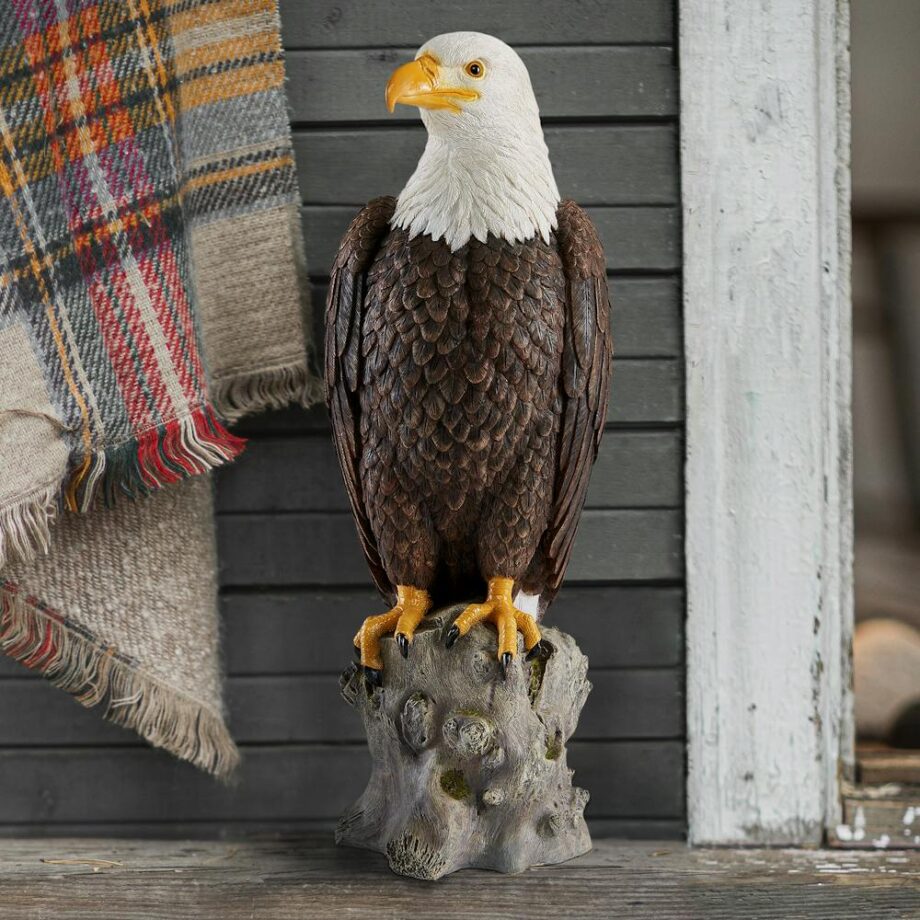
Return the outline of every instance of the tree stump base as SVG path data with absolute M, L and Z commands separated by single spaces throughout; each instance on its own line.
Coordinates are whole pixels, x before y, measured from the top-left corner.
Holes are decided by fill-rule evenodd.
M 373 764 L 371 777 L 363 794 L 341 818 L 336 833 L 336 843 L 384 852 L 394 873 L 432 881 L 463 868 L 485 868 L 513 874 L 533 866 L 560 863 L 591 850 L 591 842 L 583 812 L 589 793 L 572 785 L 572 773 L 566 762 L 566 748 L 591 687 L 586 675 L 588 662 L 571 636 L 551 627 L 540 627 L 552 650 L 547 658 L 526 662 L 520 635 L 518 652 L 503 681 L 496 656 L 496 632 L 491 626 L 478 625 L 449 650 L 444 646 L 447 630 L 464 605 L 431 612 L 416 633 L 408 659 L 403 659 L 392 637 L 383 640 L 383 687 L 370 691 L 355 664 L 342 675 L 342 696 L 362 714 Z

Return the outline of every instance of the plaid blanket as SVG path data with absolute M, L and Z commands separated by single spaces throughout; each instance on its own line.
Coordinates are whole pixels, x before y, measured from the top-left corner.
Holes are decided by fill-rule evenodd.
M 310 404 L 319 394 L 304 330 L 309 328 L 295 174 L 283 89 L 284 75 L 276 0 L 4 0 L 0 5 L 0 568 L 4 574 L 0 639 L 7 650 L 86 702 L 109 700 L 109 715 L 179 754 L 220 773 L 233 758 L 202 742 L 190 717 L 184 733 L 162 728 L 192 698 L 222 719 L 212 673 L 200 693 L 174 672 L 195 662 L 174 646 L 210 645 L 207 669 L 217 668 L 213 540 L 172 508 L 154 498 L 124 508 L 124 497 L 142 497 L 233 459 L 243 445 L 218 420 L 294 400 Z M 169 554 L 133 551 L 148 544 L 193 540 L 206 596 L 176 593 L 170 573 L 153 568 Z M 48 564 L 28 561 L 52 546 L 52 523 L 62 509 L 86 516 L 66 529 Z M 182 491 L 185 510 L 211 527 L 208 489 Z M 172 600 L 154 625 L 148 599 L 158 591 Z M 100 507 L 117 501 L 120 516 L 105 523 Z M 172 686 L 174 703 L 150 708 L 143 699 L 167 699 Z M 173 648 L 173 667 L 160 660 Z M 147 645 L 135 638 L 156 633 Z

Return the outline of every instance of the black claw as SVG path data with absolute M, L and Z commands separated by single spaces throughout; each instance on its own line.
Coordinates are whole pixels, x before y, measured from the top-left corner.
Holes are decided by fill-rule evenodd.
M 400 651 L 404 659 L 408 658 L 410 646 L 410 642 L 406 635 L 402 633 L 397 633 L 395 637 Z
M 456 625 L 452 625 L 447 634 L 445 644 L 448 649 L 452 648 L 452 647 L 460 636 L 460 628 Z
M 551 656 L 553 649 L 549 642 L 541 639 L 526 653 L 526 661 L 531 661 L 538 657 L 545 660 Z
M 364 679 L 369 688 L 376 688 L 382 686 L 382 671 L 365 665 L 364 670 Z
M 509 651 L 502 654 L 500 661 L 500 667 L 503 679 L 507 679 L 508 668 L 513 660 L 513 655 Z

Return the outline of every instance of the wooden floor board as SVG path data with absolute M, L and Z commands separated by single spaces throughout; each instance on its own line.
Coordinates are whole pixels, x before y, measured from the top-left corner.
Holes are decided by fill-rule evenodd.
M 0 842 L 0 892 L 3 920 L 29 920 L 46 915 L 81 920 L 117 917 L 121 920 L 173 920 L 177 917 L 228 920 L 311 920 L 338 916 L 384 920 L 413 916 L 455 920 L 484 917 L 557 920 L 561 917 L 595 918 L 628 917 L 632 920 L 767 920 L 865 918 L 876 920 L 908 920 L 920 916 L 920 854 L 770 850 L 693 850 L 673 841 L 628 843 L 599 839 L 590 853 L 562 865 L 533 869 L 513 877 L 469 869 L 431 884 L 393 876 L 384 857 L 371 852 L 334 848 L 326 834 L 291 840 L 210 842 L 113 840 L 15 839 Z

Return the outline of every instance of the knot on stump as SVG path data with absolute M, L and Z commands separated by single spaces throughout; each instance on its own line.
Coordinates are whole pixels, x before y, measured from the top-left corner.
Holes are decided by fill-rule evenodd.
M 540 626 L 552 655 L 525 662 L 522 641 L 504 680 L 495 653 L 496 639 L 493 627 L 479 624 L 448 650 L 444 642 L 446 632 L 463 605 L 431 612 L 415 634 L 409 658 L 404 660 L 392 638 L 383 640 L 383 686 L 368 687 L 354 666 L 342 675 L 342 696 L 362 714 L 372 760 L 372 774 L 363 795 L 341 818 L 336 835 L 338 843 L 374 849 L 386 854 L 394 873 L 432 880 L 467 866 L 510 872 L 569 859 L 591 848 L 583 811 L 589 795 L 573 785 L 565 751 L 588 693 L 587 660 L 571 637 L 552 627 Z

